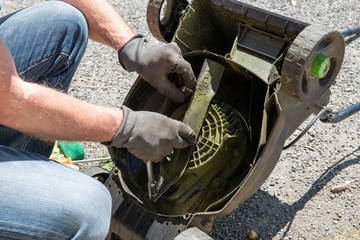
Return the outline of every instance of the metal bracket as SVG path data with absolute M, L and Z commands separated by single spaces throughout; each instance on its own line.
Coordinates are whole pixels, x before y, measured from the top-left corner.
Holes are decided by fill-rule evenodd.
M 360 103 L 358 103 L 356 104 L 343 110 L 334 112 L 330 109 L 326 112 L 320 117 L 320 120 L 325 123 L 337 123 L 343 120 L 360 111 Z

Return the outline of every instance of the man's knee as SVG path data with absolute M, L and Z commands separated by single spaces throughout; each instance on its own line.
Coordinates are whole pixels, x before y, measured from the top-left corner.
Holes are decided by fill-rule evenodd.
M 93 181 L 95 182 L 84 183 L 84 188 L 72 196 L 66 196 L 68 199 L 64 199 L 64 203 L 59 210 L 60 216 L 63 216 L 65 225 L 63 231 L 70 233 L 74 239 L 104 239 L 108 233 L 111 215 L 111 203 L 112 203 L 110 194 L 103 184 Z
M 13 232 L 35 236 L 39 239 L 103 239 L 107 234 L 110 223 L 112 202 L 110 193 L 103 184 L 92 178 L 86 175 L 68 167 L 45 158 L 41 156 L 24 151 L 5 147 L 0 145 L 0 163 L 1 167 L 0 182 L 0 194 L 6 196 L 6 199 L 0 199 L 0 209 L 4 209 L 0 215 L 0 239 L 2 239 L 1 231 L 6 228 L 9 231 L 2 234 L 9 234 Z M 25 214 L 15 214 L 20 212 Z
M 48 21 L 54 21 L 59 23 L 60 24 L 65 25 L 71 23 L 76 23 L 82 26 L 87 28 L 87 24 L 86 20 L 84 16 L 78 9 L 71 5 L 67 3 L 60 1 L 45 1 L 31 7 L 37 7 L 34 10 L 39 18 L 43 18 L 42 17 Z
M 19 75 L 27 81 L 35 82 L 64 91 L 66 91 L 85 51 L 88 38 L 88 28 L 86 20 L 83 14 L 76 8 L 66 3 L 59 1 L 46 1 L 31 6 L 11 15 L 7 20 L 0 25 L 0 33 L 3 39 L 6 43 L 14 59 Z
M 50 27 L 56 28 L 55 32 L 61 30 L 69 34 L 73 35 L 74 40 L 78 41 L 82 41 L 86 43 L 88 36 L 88 27 L 87 22 L 83 14 L 76 8 L 71 5 L 64 2 L 58 1 L 49 1 L 45 2 L 39 3 L 36 12 L 33 16 L 44 19 L 48 23 L 50 23 Z

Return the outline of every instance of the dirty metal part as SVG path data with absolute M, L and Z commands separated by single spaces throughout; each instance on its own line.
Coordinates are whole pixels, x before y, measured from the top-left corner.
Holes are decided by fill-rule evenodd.
M 313 103 L 329 91 L 330 86 L 333 84 L 342 64 L 345 48 L 344 40 L 342 34 L 327 27 L 322 25 L 310 25 L 303 30 L 294 40 L 286 54 L 281 71 L 281 81 L 282 87 L 288 94 L 305 103 Z M 311 74 L 311 70 L 314 59 L 320 54 L 327 56 L 330 60 L 330 68 L 327 73 L 323 78 L 319 78 Z
M 346 109 L 339 111 L 334 112 L 330 109 L 323 114 L 322 115 L 320 118 L 321 121 L 325 123 L 337 123 L 344 120 L 345 119 L 360 111 L 360 103 L 358 103 Z
M 194 93 L 192 97 L 187 111 L 182 121 L 184 123 L 192 127 L 197 137 L 198 137 L 210 103 L 216 92 L 220 84 L 225 68 L 218 63 L 209 59 L 205 59 L 200 73 L 197 79 L 197 85 Z M 175 149 L 173 154 L 170 157 L 171 161 L 166 161 L 162 164 L 162 168 L 166 169 L 160 177 L 164 180 L 158 183 L 156 194 L 152 199 L 156 202 L 165 191 L 179 179 L 184 172 L 194 147 L 189 147 L 182 150 Z
M 189 106 L 184 117 L 182 121 L 194 129 L 197 138 L 199 134 L 209 106 L 212 98 L 214 97 L 220 84 L 225 68 L 220 64 L 216 62 L 209 59 L 205 59 L 202 69 L 199 76 L 197 80 L 197 85 Z
M 150 161 L 149 160 L 146 164 L 147 173 L 148 179 L 148 188 L 149 198 L 151 201 L 155 201 L 155 197 L 157 194 L 157 185 L 155 179 L 154 181 L 153 170 L 152 162 Z
M 147 21 L 149 28 L 150 32 L 160 41 L 166 42 L 170 42 L 175 32 L 178 25 L 180 19 L 188 4 L 187 0 L 150 0 L 148 4 L 147 11 Z

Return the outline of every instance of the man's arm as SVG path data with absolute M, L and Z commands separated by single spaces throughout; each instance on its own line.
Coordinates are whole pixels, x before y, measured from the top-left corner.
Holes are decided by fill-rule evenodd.
M 98 106 L 83 102 L 58 91 L 32 83 L 24 82 L 18 75 L 11 55 L 6 45 L 0 37 L 0 124 L 25 132 L 31 135 L 47 139 L 73 140 L 92 141 L 111 141 L 120 127 L 123 116 L 123 110 Z
M 107 0 L 62 0 L 72 5 L 81 11 L 84 15 L 88 23 L 89 29 L 89 38 L 101 43 L 105 44 L 111 47 L 117 51 L 130 39 L 136 35 L 114 8 Z
M 43 139 L 108 142 L 107 145 L 117 147 L 126 147 L 131 153 L 145 161 L 158 161 L 172 152 L 173 148 L 184 148 L 195 143 L 195 133 L 190 127 L 180 122 L 166 117 L 158 113 L 142 111 L 133 111 L 125 107 L 118 109 L 98 106 L 81 101 L 58 91 L 32 83 L 23 81 L 18 75 L 11 55 L 5 43 L 0 39 L 0 123 Z
M 177 74 L 177 81 L 179 86 L 185 86 L 190 89 L 194 89 L 196 85 L 196 80 L 190 64 L 183 59 L 180 48 L 174 43 L 167 44 L 157 41 L 150 43 L 143 37 L 135 34 L 120 15 L 116 11 L 107 0 L 63 0 L 80 10 L 84 15 L 88 23 L 90 36 L 94 40 L 106 44 L 114 48 L 119 54 L 119 60 L 122 66 L 128 71 L 136 71 L 144 80 L 148 82 L 162 94 L 177 102 L 183 102 L 186 96 L 172 83 L 168 79 L 169 74 Z

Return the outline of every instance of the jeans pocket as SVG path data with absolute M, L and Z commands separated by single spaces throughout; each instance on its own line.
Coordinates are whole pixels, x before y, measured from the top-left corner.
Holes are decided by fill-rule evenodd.
M 68 77 L 68 70 L 70 66 L 68 59 L 69 55 L 63 52 L 59 52 L 52 55 L 44 59 L 39 62 L 34 64 L 18 74 L 25 80 L 30 82 L 34 82 L 42 85 L 64 91 L 67 90 L 72 79 Z

